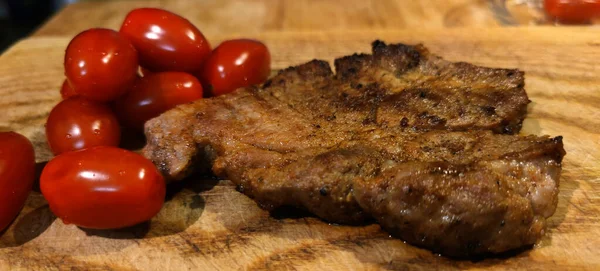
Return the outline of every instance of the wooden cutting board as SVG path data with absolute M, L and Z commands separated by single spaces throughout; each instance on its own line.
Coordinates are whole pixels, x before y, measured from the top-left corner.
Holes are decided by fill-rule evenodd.
M 567 153 L 563 166 L 558 207 L 541 242 L 532 249 L 484 260 L 452 260 L 412 246 L 390 237 L 375 224 L 356 227 L 327 224 L 316 218 L 292 212 L 271 215 L 257 207 L 254 202 L 236 191 L 228 181 L 217 181 L 207 177 L 196 176 L 169 188 L 171 195 L 159 215 L 150 222 L 124 230 L 102 231 L 86 230 L 64 224 L 53 216 L 40 193 L 32 192 L 22 213 L 0 238 L 0 269 L 47 270 L 73 269 L 124 270 L 171 270 L 290 269 L 313 270 L 387 269 L 404 270 L 455 269 L 600 270 L 600 31 L 590 28 L 497 28 L 493 29 L 417 30 L 398 31 L 283 33 L 265 33 L 255 37 L 265 41 L 271 49 L 275 70 L 317 58 L 329 60 L 351 53 L 368 51 L 372 40 L 379 38 L 388 42 L 423 43 L 435 53 L 454 61 L 465 61 L 493 67 L 518 68 L 526 71 L 526 88 L 532 102 L 523 129 L 524 134 L 563 135 Z M 22 40 L 0 57 L 0 130 L 15 130 L 26 135 L 34 142 L 39 163 L 52 157 L 46 145 L 43 127 L 48 112 L 59 100 L 58 90 L 63 79 L 62 57 L 70 37 L 41 37 Z M 231 34 L 209 37 L 215 44 L 220 40 L 241 35 Z

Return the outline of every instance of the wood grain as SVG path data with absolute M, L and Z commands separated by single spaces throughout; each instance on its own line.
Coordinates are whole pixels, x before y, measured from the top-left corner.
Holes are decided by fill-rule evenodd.
M 236 32 L 245 35 L 260 33 L 266 31 L 307 31 L 340 30 L 392 29 L 407 28 L 430 28 L 468 26 L 497 26 L 498 23 L 488 5 L 488 0 L 423 0 L 417 1 L 397 0 L 216 0 L 191 1 L 187 0 L 162 0 L 122 1 L 90 1 L 76 3 L 66 7 L 33 34 L 37 36 L 44 35 L 58 35 L 73 36 L 86 29 L 94 27 L 104 27 L 118 29 L 126 15 L 132 9 L 142 7 L 161 7 L 179 14 L 190 20 L 209 37 Z
M 217 181 L 197 175 L 180 184 L 169 187 L 172 196 L 157 217 L 148 223 L 120 231 L 91 231 L 64 224 L 53 216 L 42 196 L 37 192 L 32 193 L 22 213 L 0 238 L 0 269 L 43 270 L 91 269 L 104 270 L 224 270 L 239 269 L 262 270 L 337 270 L 368 269 L 421 270 L 437 269 L 546 270 L 600 270 L 600 74 L 600 37 L 597 30 L 580 28 L 509 28 L 402 31 L 339 31 L 312 33 L 287 32 L 267 33 L 254 36 L 265 41 L 272 51 L 274 68 L 282 68 L 317 58 L 332 60 L 338 56 L 369 50 L 372 39 L 379 38 L 389 42 L 423 43 L 435 53 L 454 61 L 466 61 L 494 67 L 518 67 L 526 72 L 526 88 L 532 102 L 522 133 L 563 135 L 567 155 L 564 161 L 557 211 L 550 220 L 547 234 L 535 248 L 511 255 L 476 261 L 447 259 L 389 237 L 377 224 L 357 227 L 327 224 L 315 218 L 293 212 L 280 212 L 272 216 L 258 208 L 254 202 L 236 191 L 228 181 Z M 51 157 L 44 140 L 43 127 L 47 113 L 59 99 L 58 89 L 63 78 L 62 57 L 70 37 L 38 37 L 21 41 L 0 57 L 0 130 L 16 130 L 26 135 L 35 143 L 38 161 L 43 162 Z M 231 36 L 212 36 L 214 43 Z

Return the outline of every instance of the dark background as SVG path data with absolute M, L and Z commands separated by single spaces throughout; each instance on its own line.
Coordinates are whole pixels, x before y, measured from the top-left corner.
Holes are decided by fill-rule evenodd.
M 7 49 L 10 45 L 34 31 L 52 15 L 62 7 L 67 4 L 76 0 L 0 0 L 0 53 Z

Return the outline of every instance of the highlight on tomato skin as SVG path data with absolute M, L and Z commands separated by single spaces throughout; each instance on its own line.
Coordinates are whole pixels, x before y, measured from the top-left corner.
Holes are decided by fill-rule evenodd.
M 139 53 L 140 61 L 141 66 L 153 72 L 170 71 L 178 71 L 191 73 L 195 73 L 199 71 L 202 64 L 211 52 L 211 48 L 209 43 L 202 33 L 191 23 L 186 19 L 176 14 L 165 10 L 154 8 L 139 8 L 129 12 L 124 21 L 120 29 L 120 33 L 131 41 Z
M 140 66 L 139 68 L 139 72 L 138 72 L 140 77 L 144 77 L 149 75 L 153 72 L 148 69 Z
M 589 23 L 592 19 L 600 17 L 600 0 L 544 0 L 544 8 L 548 16 L 556 20 L 561 23 L 568 24 L 582 24 Z
M 239 88 L 264 82 L 269 77 L 271 70 L 271 57 L 268 48 L 262 42 L 248 39 L 237 39 L 226 41 L 222 43 L 212 52 L 210 56 L 204 64 L 200 77 L 203 84 L 207 85 L 207 89 L 213 96 L 217 96 L 229 93 Z
M 46 123 L 45 130 L 48 144 L 50 148 L 55 155 L 70 151 L 78 150 L 95 146 L 119 146 L 121 132 L 117 117 L 107 105 L 81 97 L 75 96 L 63 100 L 52 109 Z
M 127 93 L 116 100 L 114 104 L 114 108 L 123 126 L 141 131 L 145 122 L 178 105 L 188 103 L 202 98 L 203 94 L 203 89 L 201 84 L 196 77 L 184 72 L 159 72 L 157 73 L 151 73 L 137 80 L 132 90 Z
M 0 233 L 7 228 L 19 213 L 24 205 L 33 185 L 35 177 L 35 155 L 33 146 L 29 140 L 22 135 L 15 132 L 0 132 Z
M 137 75 L 138 63 L 138 53 L 130 41 L 114 30 L 97 28 L 84 31 L 73 38 L 66 49 L 64 63 L 65 73 L 70 85 L 78 95 L 89 99 L 103 102 L 112 101 L 130 89 Z
M 151 219 L 159 212 L 163 205 L 166 192 L 165 180 L 151 161 L 136 153 L 114 147 L 101 146 L 62 154 L 51 160 L 43 170 L 40 180 L 41 191 L 48 203 L 52 212 L 66 224 L 73 224 L 84 228 L 97 229 L 114 229 L 132 226 Z

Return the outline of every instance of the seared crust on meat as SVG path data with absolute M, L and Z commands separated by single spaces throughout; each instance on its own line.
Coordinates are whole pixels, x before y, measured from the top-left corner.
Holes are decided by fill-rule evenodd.
M 373 44 L 373 55 L 357 54 L 337 59 L 335 75 L 327 62 L 316 60 L 283 70 L 260 87 L 248 87 L 229 94 L 180 106 L 146 123 L 147 145 L 143 151 L 169 179 L 182 179 L 194 169 L 210 169 L 219 176 L 232 180 L 241 191 L 269 210 L 286 205 L 303 208 L 328 221 L 353 224 L 375 219 L 387 230 L 406 241 L 447 255 L 462 256 L 497 253 L 535 243 L 543 234 L 546 218 L 552 215 L 556 207 L 560 166 L 564 151 L 561 138 L 511 135 L 520 130 L 529 101 L 524 89 L 524 74 L 517 70 L 485 68 L 465 63 L 451 63 L 431 54 L 422 46 L 388 45 L 376 40 Z

